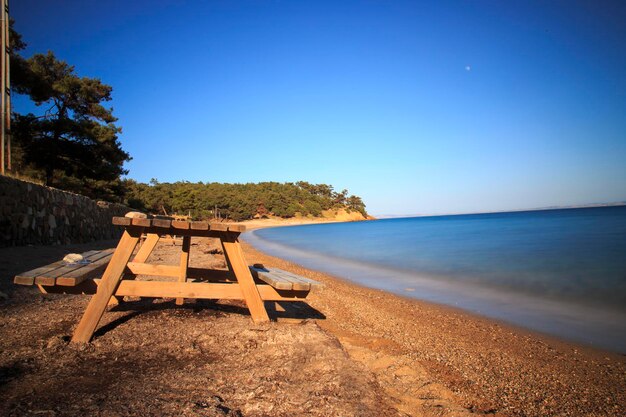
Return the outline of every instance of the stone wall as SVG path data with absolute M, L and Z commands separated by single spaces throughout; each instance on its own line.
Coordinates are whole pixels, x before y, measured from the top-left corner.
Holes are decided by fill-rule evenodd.
M 118 239 L 123 229 L 110 223 L 113 216 L 122 216 L 131 209 L 122 205 L 92 200 L 84 196 L 0 175 L 0 246 L 11 246 L 33 244 L 58 244 L 81 243 L 106 239 Z

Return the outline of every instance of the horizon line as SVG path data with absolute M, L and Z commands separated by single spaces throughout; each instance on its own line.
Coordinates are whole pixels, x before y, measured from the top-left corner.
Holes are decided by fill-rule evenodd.
M 424 217 L 455 216 L 465 215 L 488 214 L 520 212 L 543 211 L 555 210 L 572 209 L 587 208 L 610 207 L 626 206 L 626 201 L 618 201 L 620 202 L 602 203 L 594 203 L 579 205 L 548 206 L 542 207 L 523 209 L 498 210 L 490 211 L 468 212 L 456 212 L 432 214 L 370 214 L 377 219 L 403 218 Z

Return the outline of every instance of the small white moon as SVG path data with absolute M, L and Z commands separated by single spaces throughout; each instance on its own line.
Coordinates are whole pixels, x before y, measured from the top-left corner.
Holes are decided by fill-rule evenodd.
M 471 66 L 467 65 L 469 66 L 465 66 L 465 70 L 467 71 L 471 71 Z

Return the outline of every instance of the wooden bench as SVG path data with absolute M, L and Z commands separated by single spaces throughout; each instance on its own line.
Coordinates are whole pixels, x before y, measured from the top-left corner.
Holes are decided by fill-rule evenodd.
M 93 278 L 102 274 L 110 260 L 114 251 L 113 249 L 87 251 L 81 254 L 85 263 L 67 263 L 62 260 L 15 276 L 13 283 L 23 285 L 54 286 L 76 286 L 88 279 Z
M 260 264 L 256 264 L 253 266 L 249 267 L 252 274 L 256 282 L 260 281 L 269 285 L 278 290 L 295 291 L 310 291 L 312 287 L 322 285 L 319 282 L 293 273 L 276 268 L 269 269 Z

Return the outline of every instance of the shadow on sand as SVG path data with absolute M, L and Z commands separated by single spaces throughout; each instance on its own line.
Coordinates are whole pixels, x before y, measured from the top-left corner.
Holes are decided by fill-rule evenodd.
M 220 303 L 219 300 L 210 300 L 198 299 L 193 302 L 188 301 L 182 305 L 176 305 L 174 301 L 156 302 L 157 298 L 143 298 L 139 300 L 125 301 L 109 310 L 113 312 L 130 312 L 100 327 L 94 334 L 94 338 L 100 337 L 135 318 L 147 313 L 153 312 L 174 310 L 187 311 L 191 314 L 203 312 L 209 312 L 216 316 L 227 314 L 236 314 L 246 316 L 250 316 L 249 310 L 244 306 Z M 326 318 L 324 314 L 302 301 L 285 301 L 281 302 L 265 301 L 265 306 L 271 320 L 275 322 L 298 323 L 307 320 L 322 320 Z

